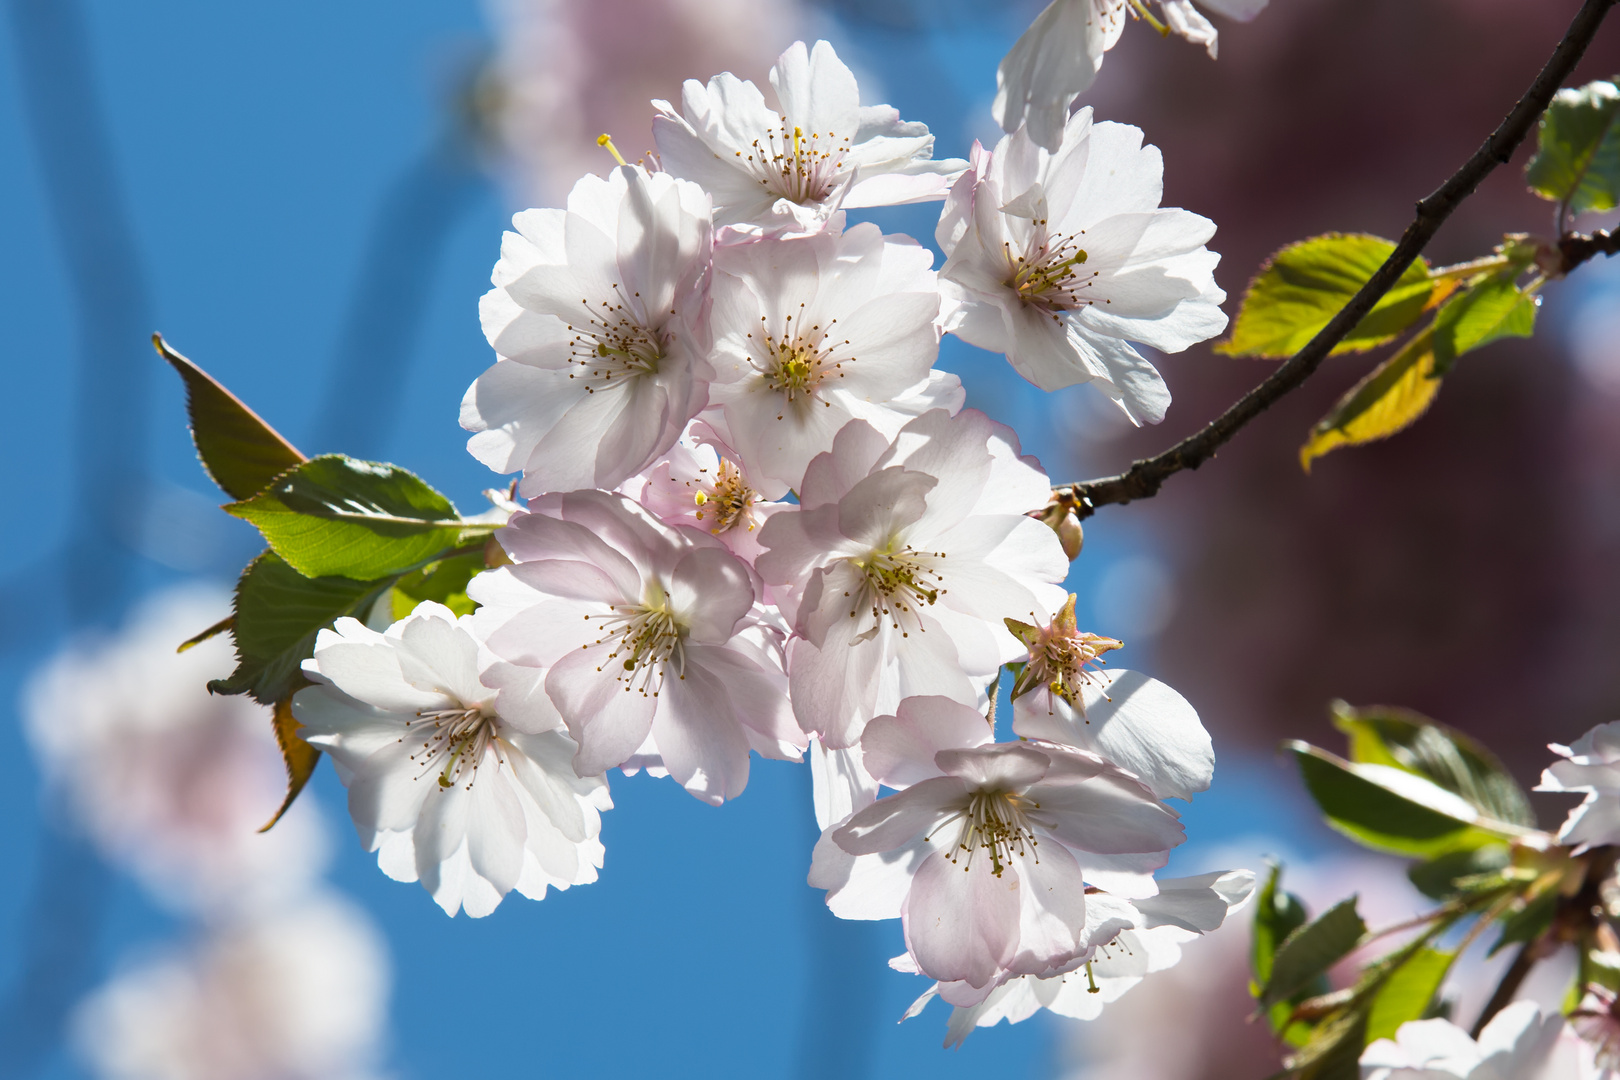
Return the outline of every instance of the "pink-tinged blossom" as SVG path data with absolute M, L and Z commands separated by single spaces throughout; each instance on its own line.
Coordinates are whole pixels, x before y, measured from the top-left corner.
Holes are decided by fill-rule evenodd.
M 272 906 L 309 887 L 326 863 L 330 840 L 312 802 L 295 804 L 270 833 L 258 833 L 284 798 L 286 781 L 269 710 L 242 696 L 215 696 L 206 689 L 207 680 L 229 676 L 234 660 L 227 636 L 210 638 L 179 654 L 176 647 L 229 612 L 230 596 L 223 590 L 191 586 L 149 598 L 117 635 L 102 640 L 82 639 L 67 646 L 30 679 L 23 696 L 21 722 L 49 786 L 105 858 L 128 871 L 166 907 L 209 915 Z
M 1570 746 L 1550 743 L 1549 748 L 1565 760 L 1555 762 L 1543 772 L 1542 781 L 1534 790 L 1550 792 L 1585 793 L 1586 799 L 1572 810 L 1558 834 L 1558 842 L 1583 847 L 1620 843 L 1620 721 L 1595 726 Z
M 779 636 L 759 609 L 751 569 L 708 532 L 662 524 L 626 496 L 597 490 L 543 496 L 496 535 L 515 563 L 476 577 L 468 593 L 484 607 L 475 615 L 492 649 L 508 663 L 502 669 L 501 709 L 557 711 L 579 744 L 576 767 L 592 774 L 630 762 L 633 767 L 658 764 L 696 797 L 715 804 L 740 794 L 748 779 L 750 749 L 772 758 L 799 760 L 805 742 L 788 704 Z
M 711 245 L 708 196 L 696 185 L 627 165 L 604 179 L 586 175 L 570 192 L 567 210 L 535 209 L 516 214 L 480 309 L 484 333 L 499 357 L 468 389 L 461 406 L 461 425 L 474 433 L 467 446 L 474 457 L 497 472 L 523 471 L 519 491 L 528 497 L 552 490 L 615 486 L 650 465 L 676 442 L 686 424 L 706 403 L 708 341 L 702 331 Z
M 992 107 L 995 119 L 1009 134 L 1026 125 L 1035 143 L 1052 151 L 1058 150 L 1073 101 L 1093 84 L 1106 52 L 1116 45 L 1128 18 L 1139 17 L 1127 0 L 1052 0 L 1017 41 L 997 69 L 997 94 Z M 1217 31 L 1189 0 L 1161 0 L 1165 31 L 1205 46 L 1211 58 L 1217 55 Z M 1269 0 L 1198 0 L 1198 5 L 1234 20 L 1249 21 L 1265 7 Z
M 934 138 L 922 123 L 903 121 L 891 106 L 862 106 L 855 77 L 826 41 L 817 41 L 812 49 L 797 41 L 782 54 L 769 75 L 778 105 L 773 108 L 756 85 L 724 72 L 703 85 L 692 79 L 684 84 L 680 111 L 666 101 L 655 101 L 654 134 L 665 170 L 698 183 L 713 196 L 716 228 L 727 227 L 739 235 L 812 233 L 824 228 L 839 209 L 892 205 L 940 199 L 966 163 L 958 159 L 932 160 Z
M 1178 352 L 1220 333 L 1228 322 L 1219 305 L 1226 299 L 1212 276 L 1220 257 L 1204 246 L 1216 230 L 1210 220 L 1184 210 L 1161 208 L 1163 164 L 1158 148 L 1142 145 L 1142 132 L 1133 126 L 1094 121 L 1087 107 L 1069 119 L 1055 153 L 1039 147 L 1025 128 L 1003 138 L 992 153 L 975 144 L 969 170 L 953 186 L 935 235 L 947 258 L 940 272 L 946 331 L 989 351 L 1005 353 L 1019 374 L 1046 391 L 1091 381 L 1137 423 L 1161 421 L 1171 398 L 1159 372 L 1131 344 L 1138 343 L 1163 352 Z
M 361 839 L 387 875 L 399 881 L 420 881 L 447 914 L 489 915 L 511 889 L 538 901 L 551 888 L 594 882 L 603 860 L 599 811 L 611 808 L 606 782 L 599 774 L 578 775 L 572 765 L 576 744 L 558 728 L 556 714 L 535 710 L 497 711 L 491 670 L 499 663 L 470 632 L 471 616 L 460 619 L 439 604 L 425 602 L 382 634 L 346 617 L 320 633 L 304 673 L 317 684 L 296 693 L 292 707 L 308 742 L 328 752 L 349 793 L 349 809 Z
M 171 948 L 122 969 L 76 1008 L 72 1021 L 75 1049 L 101 1080 L 360 1080 L 377 1074 L 386 1022 L 389 975 L 386 950 L 380 934 L 365 913 L 334 896 L 317 892 L 266 912 L 212 927 L 206 937 L 184 948 Z
M 1016 659 L 1024 649 L 1002 623 L 1008 613 L 1056 610 L 1069 563 L 1054 532 L 1027 514 L 1044 506 L 1051 495 L 1047 477 L 1031 459 L 1021 458 L 1014 433 L 972 409 L 953 416 L 936 409 L 906 424 L 892 442 L 864 421 L 851 421 L 806 471 L 798 509 L 777 513 L 762 531 L 761 542 L 768 550 L 755 564 L 799 635 L 788 646 L 792 702 L 800 724 L 834 750 L 855 745 L 867 720 L 917 693 L 943 694 L 964 703 L 976 703 L 1000 664 Z
M 976 1028 L 1023 1021 L 1043 1009 L 1071 1019 L 1092 1020 L 1102 1015 L 1103 1009 L 1153 973 L 1164 971 L 1180 962 L 1183 946 L 1221 927 L 1229 913 L 1246 902 L 1254 890 L 1255 876 L 1250 870 L 1235 870 L 1157 881 L 1158 891 L 1154 896 L 1129 902 L 1094 889 L 1087 894 L 1087 939 L 1104 942 L 1095 946 L 1088 959 L 1077 962 L 1073 970 L 1046 978 L 1023 974 L 1005 981 L 977 1005 L 953 1008 L 944 1045 L 957 1046 Z M 905 1018 L 917 1015 L 938 993 L 938 985 L 925 992 L 912 1006 Z M 905 969 L 908 958 L 896 958 L 895 966 Z
M 708 419 L 775 498 L 801 485 L 807 465 L 850 420 L 863 419 L 891 439 L 907 420 L 937 407 L 959 412 L 965 396 L 957 377 L 931 370 L 939 349 L 939 291 L 930 253 L 906 237 L 886 237 L 870 223 L 796 239 L 766 240 L 716 251 L 711 330 L 715 340 Z
M 973 709 L 944 697 L 912 697 L 901 703 L 897 714 L 873 719 L 860 742 L 864 768 L 876 781 L 899 792 L 878 800 L 824 835 L 814 856 L 809 883 L 828 890 L 829 907 L 848 918 L 901 917 L 909 957 L 918 971 L 939 981 L 939 995 L 959 1007 L 976 1005 L 1010 977 L 1059 975 L 1115 937 L 1127 924 L 1087 924 L 1088 884 L 1123 886 L 1123 896 L 1146 897 L 1154 892 L 1151 875 L 1185 837 L 1177 816 L 1135 778 L 1091 753 L 1043 743 L 994 743 L 989 723 Z
M 1476 1042 L 1466 1031 L 1445 1019 L 1413 1020 L 1401 1025 L 1393 1039 L 1378 1039 L 1367 1046 L 1360 1059 L 1362 1080 L 1573 1080 L 1582 1073 L 1575 1046 L 1561 1037 L 1566 1021 L 1556 1011 L 1544 1016 L 1534 1001 L 1517 1001 L 1503 1009 L 1482 1029 Z
M 768 500 L 760 492 L 761 483 L 741 467 L 739 454 L 718 440 L 708 425 L 698 420 L 674 447 L 643 476 L 628 483 L 622 488 L 665 524 L 685 526 L 707 531 L 751 566 L 762 550 L 759 544 L 760 528 L 769 517 L 790 504 Z
M 1038 627 L 1008 619 L 1008 626 L 1029 648 L 1029 658 L 1013 689 L 1014 731 L 1020 736 L 1079 747 L 1096 753 L 1140 778 L 1160 798 L 1189 798 L 1210 785 L 1215 764 L 1212 742 L 1191 705 L 1170 686 L 1137 672 L 1126 670 L 1105 671 L 1092 667 L 1101 652 L 1119 647 L 1118 641 L 1077 630 L 1074 612 L 1073 594 L 1048 626 Z
M 495 72 L 499 81 L 499 122 L 505 148 L 515 160 L 518 205 L 555 205 L 581 173 L 602 171 L 612 163 L 595 141 L 600 133 L 612 133 L 630 159 L 651 150 L 652 99 L 669 97 L 692 72 L 732 71 L 744 78 L 763 78 L 781 48 L 797 36 L 801 8 L 797 0 L 488 0 L 498 44 Z

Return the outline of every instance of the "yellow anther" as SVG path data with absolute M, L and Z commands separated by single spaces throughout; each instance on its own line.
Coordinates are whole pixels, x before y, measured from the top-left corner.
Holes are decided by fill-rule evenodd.
M 801 127 L 795 126 L 794 131 L 794 156 L 796 159 L 801 156 L 800 145 L 803 133 Z
M 597 145 L 602 148 L 606 149 L 620 166 L 625 166 L 627 163 L 620 153 L 615 147 L 609 134 L 603 133 L 597 137 Z
M 701 507 L 709 501 L 708 495 L 702 491 L 695 492 L 694 498 L 695 504 Z

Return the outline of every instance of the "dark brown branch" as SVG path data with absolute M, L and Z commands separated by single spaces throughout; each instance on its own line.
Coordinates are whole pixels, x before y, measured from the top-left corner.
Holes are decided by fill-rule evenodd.
M 1599 255 L 1610 256 L 1620 253 L 1620 232 L 1609 230 L 1598 230 L 1591 234 L 1573 234 L 1563 237 L 1557 244 L 1558 264 L 1554 269 L 1556 276 L 1564 276 L 1583 263 Z
M 1196 469 L 1248 423 L 1311 376 L 1330 352 L 1364 317 L 1416 259 L 1449 216 L 1499 164 L 1506 164 L 1584 53 L 1615 0 L 1586 0 L 1548 62 L 1502 123 L 1456 173 L 1416 206 L 1416 215 L 1390 256 L 1348 303 L 1306 346 L 1208 425 L 1157 456 L 1136 461 L 1125 473 L 1071 485 L 1075 514 L 1082 519 L 1104 504 L 1129 502 L 1155 495 L 1166 478 L 1185 469 Z M 1616 243 L 1605 234 L 1602 243 Z
M 1489 1021 L 1511 1002 L 1539 958 L 1538 942 L 1533 940 L 1524 944 L 1517 953 L 1477 1020 L 1470 1033 L 1472 1038 L 1477 1040 Z

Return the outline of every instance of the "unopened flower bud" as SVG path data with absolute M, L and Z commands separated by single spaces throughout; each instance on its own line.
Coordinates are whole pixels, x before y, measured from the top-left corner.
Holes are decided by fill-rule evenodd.
M 1072 561 L 1082 552 L 1084 538 L 1082 526 L 1072 507 L 1072 503 L 1067 496 L 1054 493 L 1054 500 L 1038 515 L 1041 521 L 1056 532 L 1068 559 Z

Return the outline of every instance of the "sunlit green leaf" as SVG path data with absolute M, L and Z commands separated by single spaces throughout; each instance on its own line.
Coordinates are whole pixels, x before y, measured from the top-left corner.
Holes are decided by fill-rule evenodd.
M 1615 80 L 1599 80 L 1580 88 L 1560 90 L 1540 120 L 1537 151 L 1526 168 L 1526 178 L 1532 191 L 1554 202 L 1567 202 L 1572 213 L 1612 209 L 1620 198 L 1620 89 Z
M 1380 1038 L 1392 1038 L 1400 1024 L 1425 1017 L 1455 957 L 1454 953 L 1424 947 L 1417 950 L 1388 975 L 1372 1001 L 1364 1038 L 1367 1043 Z
M 1516 268 L 1492 276 L 1446 301 L 1439 309 L 1433 327 L 1434 370 L 1437 375 L 1444 375 L 1461 355 L 1504 337 L 1529 337 L 1533 333 L 1539 298 L 1520 289 L 1515 283 Z
M 461 543 L 494 530 L 494 524 L 464 524 L 451 502 L 409 471 L 393 465 L 361 461 L 341 455 L 321 455 L 281 475 L 266 489 L 225 509 L 257 526 L 278 556 L 307 577 L 339 576 L 370 581 L 418 564 Z
M 160 335 L 153 334 L 153 343 L 159 354 L 179 372 L 187 389 L 187 405 L 194 441 L 201 462 L 212 479 L 233 499 L 247 499 L 264 489 L 277 476 L 305 460 L 304 456 L 248 407 L 193 362 L 170 348 Z
M 392 613 L 395 620 L 405 618 L 422 601 L 431 600 L 444 605 L 458 615 L 470 614 L 477 606 L 467 597 L 467 587 L 472 577 L 485 568 L 485 556 L 482 550 L 441 560 L 403 577 L 396 583 L 392 595 Z
M 1285 247 L 1272 256 L 1249 285 L 1229 338 L 1216 346 L 1216 351 L 1235 356 L 1282 357 L 1294 355 L 1328 324 L 1394 251 L 1394 243 L 1368 234 L 1326 234 Z M 1425 261 L 1417 259 L 1365 317 L 1332 351 L 1336 353 L 1363 351 L 1393 339 L 1424 312 L 1434 290 Z
M 1505 834 L 1478 827 L 1479 813 L 1463 799 L 1418 775 L 1391 766 L 1352 763 L 1303 742 L 1289 741 L 1283 747 L 1295 755 L 1307 787 L 1331 826 L 1368 847 L 1403 855 L 1429 858 L 1446 852 L 1500 843 Z
M 1326 417 L 1314 426 L 1300 452 L 1301 465 L 1308 473 L 1314 460 L 1342 446 L 1359 445 L 1389 437 L 1410 425 L 1427 410 L 1442 384 L 1436 372 L 1432 328 L 1420 333 L 1345 394 Z
M 1535 829 L 1537 821 L 1524 791 L 1490 749 L 1465 734 L 1409 710 L 1379 706 L 1357 709 L 1339 700 L 1332 705 L 1334 724 L 1350 738 L 1350 761 L 1392 766 L 1419 775 L 1466 800 L 1482 814 L 1497 821 Z

